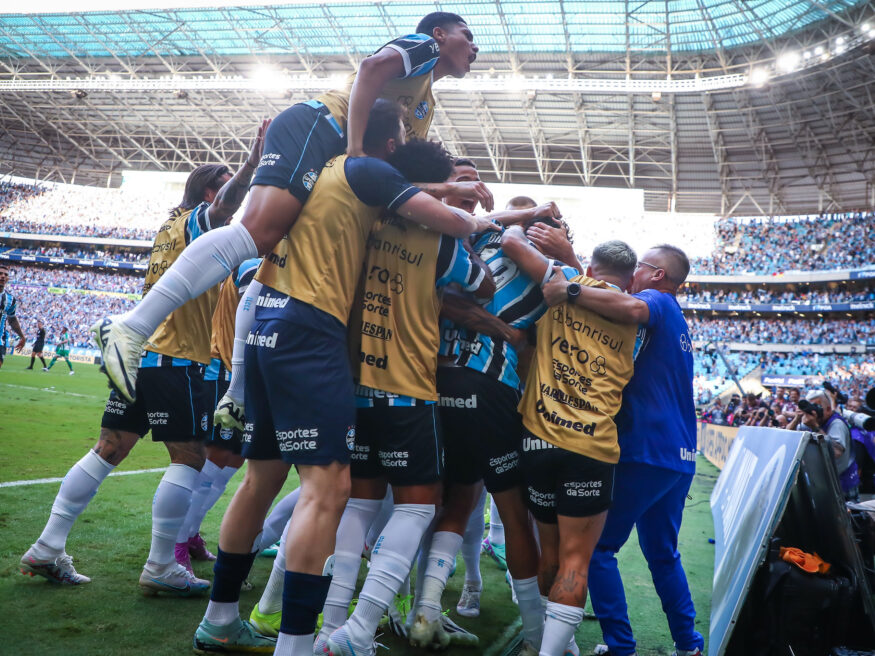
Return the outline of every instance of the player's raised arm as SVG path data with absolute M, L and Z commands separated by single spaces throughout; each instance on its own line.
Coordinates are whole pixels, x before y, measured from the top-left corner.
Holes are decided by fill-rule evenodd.
M 533 246 L 529 242 L 525 234 L 520 226 L 512 226 L 505 231 L 502 237 L 501 246 L 505 253 L 509 257 L 534 281 L 544 283 L 550 275 L 551 262 Z
M 363 139 L 370 111 L 386 83 L 393 78 L 403 77 L 405 73 L 404 59 L 401 53 L 391 48 L 384 48 L 362 61 L 350 94 L 349 105 L 349 113 L 347 122 L 348 154 L 355 157 L 364 156 Z
M 207 216 L 211 227 L 218 227 L 226 224 L 227 222 L 239 208 L 247 194 L 250 182 L 262 156 L 264 136 L 272 120 L 266 119 L 260 125 L 246 160 L 230 180 L 220 188 L 207 211 Z

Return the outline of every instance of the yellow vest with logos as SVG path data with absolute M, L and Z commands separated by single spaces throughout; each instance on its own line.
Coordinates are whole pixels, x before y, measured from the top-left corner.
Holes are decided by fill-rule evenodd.
M 377 222 L 368 239 L 366 256 L 359 293 L 360 304 L 354 307 L 350 323 L 352 343 L 359 345 L 353 354 L 353 366 L 360 384 L 389 392 L 426 400 L 437 401 L 436 382 L 437 354 L 440 340 L 438 317 L 440 309 L 440 299 L 435 284 L 437 258 L 441 235 L 392 214 Z
M 595 313 L 565 301 L 549 309 L 538 321 L 535 354 L 526 381 L 525 391 L 519 405 L 525 427 L 534 435 L 556 446 L 603 462 L 618 463 L 620 452 L 614 418 L 620 408 L 623 390 L 633 374 L 633 359 L 637 325 L 614 323 Z M 582 275 L 570 279 L 584 286 L 610 288 L 606 283 Z
M 219 286 L 218 284 L 194 299 L 187 302 L 172 312 L 161 324 L 144 345 L 145 350 L 173 357 L 186 359 L 205 364 L 210 363 L 210 345 L 212 326 L 212 316 L 217 302 Z M 144 297 L 186 247 L 185 230 L 192 210 L 177 210 L 161 227 L 154 241 L 143 289 Z
M 322 170 L 301 213 L 289 232 L 263 260 L 255 279 L 279 292 L 311 305 L 337 318 L 343 325 L 347 325 L 365 253 L 365 244 L 369 233 L 382 208 L 368 206 L 357 197 L 350 187 L 344 171 L 345 154 L 328 161 Z

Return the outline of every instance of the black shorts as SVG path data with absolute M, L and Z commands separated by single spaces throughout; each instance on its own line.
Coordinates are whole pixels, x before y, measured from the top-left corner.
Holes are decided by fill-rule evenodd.
M 302 203 L 306 202 L 321 171 L 327 161 L 343 153 L 346 147 L 346 137 L 341 127 L 323 104 L 313 100 L 303 103 L 295 104 L 282 112 L 272 121 L 264 138 L 263 153 L 251 184 L 273 186 L 286 189 Z
M 243 456 L 249 459 L 278 460 L 299 465 L 326 465 L 332 462 L 349 463 L 355 436 L 355 411 L 354 390 L 349 361 L 346 328 L 334 317 L 314 307 L 291 298 L 284 312 L 289 319 L 260 319 L 257 311 L 245 351 L 245 409 L 247 422 L 243 436 Z
M 538 522 L 557 523 L 557 515 L 572 517 L 584 517 L 596 515 L 609 509 L 611 505 L 615 465 L 596 460 L 555 446 L 525 431 L 521 446 L 521 467 L 525 477 L 526 494 L 529 510 Z
M 439 416 L 435 404 L 412 406 L 379 406 L 357 409 L 356 418 L 355 449 L 351 456 L 351 475 L 355 478 L 371 479 L 385 477 L 392 486 L 423 485 L 441 481 L 443 474 L 443 449 Z
M 236 429 L 224 428 L 213 424 L 213 414 L 219 401 L 227 391 L 230 384 L 230 374 L 223 364 L 219 366 L 216 380 L 205 380 L 213 410 L 209 414 L 209 420 L 210 430 L 205 442 L 205 446 L 214 446 L 231 452 L 236 455 L 240 455 L 242 450 L 242 432 Z M 206 379 L 213 378 L 207 374 Z
M 519 444 L 523 428 L 517 408 L 519 397 L 518 391 L 487 375 L 465 367 L 439 367 L 437 371 L 437 386 L 446 457 L 446 479 L 448 483 L 471 484 L 483 479 L 488 492 L 501 492 L 521 484 L 522 478 L 519 468 Z
M 35 342 L 32 348 L 32 352 L 33 354 L 37 354 L 42 352 L 45 346 L 44 341 Z
M 4 360 L 6 351 L 6 346 L 4 345 L 0 345 L 0 362 L 1 364 Z
M 106 403 L 101 425 L 105 428 L 135 433 L 141 437 L 151 430 L 153 442 L 181 442 L 206 440 L 210 427 L 210 403 L 212 399 L 203 378 L 203 365 L 196 364 L 188 366 L 165 366 L 140 368 L 136 384 L 136 403 L 127 405 L 113 390 Z

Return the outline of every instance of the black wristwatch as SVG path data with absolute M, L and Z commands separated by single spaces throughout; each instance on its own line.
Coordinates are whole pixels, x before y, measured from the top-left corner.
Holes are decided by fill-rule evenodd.
M 581 284 L 574 282 L 569 283 L 566 289 L 568 300 L 572 302 L 580 295 L 581 291 Z

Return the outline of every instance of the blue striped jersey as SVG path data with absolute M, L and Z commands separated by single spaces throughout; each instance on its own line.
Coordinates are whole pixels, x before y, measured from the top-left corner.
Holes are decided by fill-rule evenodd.
M 17 301 L 13 295 L 8 290 L 4 290 L 0 295 L 0 345 L 6 346 L 7 342 L 7 333 L 6 328 L 7 318 L 11 318 L 16 316 Z
M 435 286 L 438 290 L 452 283 L 458 283 L 463 290 L 472 292 L 478 289 L 486 275 L 484 270 L 470 257 L 461 240 L 441 235 L 438 250 L 436 269 Z M 430 405 L 435 401 L 416 399 L 409 396 L 396 394 L 356 384 L 356 408 L 374 407 L 376 405 L 401 406 Z
M 515 329 L 526 330 L 547 310 L 540 287 L 552 273 L 552 266 L 560 266 L 567 277 L 580 275 L 575 269 L 555 260 L 547 270 L 545 280 L 535 281 L 528 277 L 501 248 L 502 232 L 485 232 L 474 241 L 473 249 L 489 267 L 496 284 L 496 294 L 482 307 Z M 466 329 L 444 319 L 441 323 L 441 345 L 439 353 L 445 356 L 455 356 L 457 365 L 468 367 L 491 376 L 515 389 L 519 387 L 520 381 L 517 372 L 518 355 L 515 348 L 505 341 Z
M 410 34 L 395 39 L 381 47 L 378 51 L 387 48 L 394 50 L 400 54 L 403 60 L 405 72 L 404 78 L 421 76 L 431 72 L 437 63 L 440 52 L 439 46 L 433 38 L 425 34 Z

